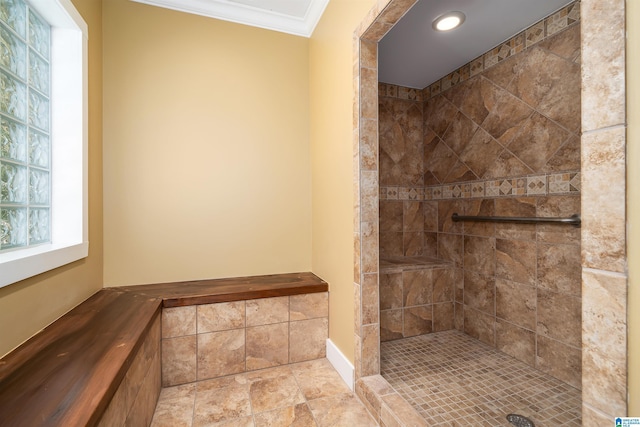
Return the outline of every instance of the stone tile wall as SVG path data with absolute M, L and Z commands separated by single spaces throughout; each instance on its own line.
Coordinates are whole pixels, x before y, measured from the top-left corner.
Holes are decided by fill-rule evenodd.
M 325 357 L 328 334 L 328 292 L 300 295 L 162 309 L 162 387 L 170 386 Z
M 583 48 L 582 97 L 582 160 L 583 180 L 582 276 L 583 404 L 583 426 L 602 426 L 616 417 L 628 416 L 627 310 L 628 282 L 627 228 L 626 205 L 627 122 L 625 98 L 625 45 L 626 41 L 625 14 L 628 3 L 622 0 L 582 0 L 583 20 L 581 39 Z
M 161 358 L 160 351 L 161 319 L 157 317 L 150 329 L 144 342 L 138 351 L 125 376 L 104 413 L 98 425 L 111 427 L 120 426 L 137 426 L 150 425 L 161 389 Z
M 454 325 L 454 291 L 456 280 L 455 274 L 456 270 L 452 267 L 444 266 L 440 263 L 434 267 L 381 269 L 380 278 L 380 341 L 385 341 L 453 329 Z
M 580 229 L 562 225 L 524 225 L 451 222 L 451 214 L 499 216 L 570 216 L 580 212 L 580 46 L 579 3 L 574 3 L 521 33 L 503 45 L 421 91 L 384 84 L 379 84 L 380 156 L 380 256 L 429 256 L 452 262 L 458 279 L 455 294 L 455 327 L 576 387 L 581 387 L 581 305 Z M 402 281 L 380 274 L 381 311 L 388 280 Z M 387 322 L 388 313 L 381 312 L 381 324 Z M 422 162 L 416 161 L 418 151 L 422 153 Z

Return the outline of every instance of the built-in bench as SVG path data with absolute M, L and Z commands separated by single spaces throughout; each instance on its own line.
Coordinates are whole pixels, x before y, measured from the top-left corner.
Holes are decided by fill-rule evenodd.
M 424 256 L 413 257 L 386 257 L 380 259 L 380 341 L 386 341 L 452 329 L 454 328 L 454 299 L 456 283 L 462 283 L 461 272 L 455 269 L 452 262 Z
M 199 307 L 207 307 L 201 311 L 215 311 L 222 303 L 243 302 L 246 312 L 249 301 L 300 296 L 289 302 L 287 323 L 321 319 L 316 314 L 304 313 L 305 295 L 328 292 L 328 284 L 311 273 L 285 274 L 103 289 L 75 308 L 0 360 L 0 426 L 94 426 L 149 425 L 162 383 L 161 338 L 177 325 L 170 311 L 179 308 L 195 311 L 197 316 Z M 215 332 L 201 332 L 208 339 Z M 206 324 L 207 316 L 201 321 Z M 241 329 L 250 328 L 245 324 Z

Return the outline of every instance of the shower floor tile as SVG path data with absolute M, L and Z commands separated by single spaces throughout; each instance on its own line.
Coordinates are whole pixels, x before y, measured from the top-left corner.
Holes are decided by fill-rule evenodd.
M 534 422 L 536 427 L 553 426 L 581 426 L 581 391 L 458 331 L 446 331 L 381 343 L 381 374 L 425 419 L 430 426 L 514 426 L 505 419 L 508 414 L 513 413 L 526 416 Z

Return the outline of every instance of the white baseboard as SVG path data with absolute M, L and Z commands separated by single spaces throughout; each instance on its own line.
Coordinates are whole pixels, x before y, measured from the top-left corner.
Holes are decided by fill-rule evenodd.
M 327 338 L 326 345 L 326 357 L 351 390 L 354 391 L 354 367 L 351 363 L 331 340 Z

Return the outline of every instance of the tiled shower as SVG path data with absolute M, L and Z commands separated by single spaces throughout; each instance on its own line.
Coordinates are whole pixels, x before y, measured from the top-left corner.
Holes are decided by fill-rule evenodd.
M 581 385 L 581 277 L 580 228 L 563 224 L 501 224 L 451 221 L 452 214 L 512 217 L 569 217 L 580 212 L 580 2 L 569 5 L 426 88 L 418 90 L 380 83 L 378 87 L 379 111 L 379 171 L 380 339 L 384 342 L 451 329 L 455 329 L 560 381 L 579 392 Z

